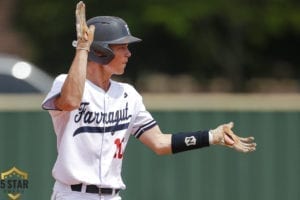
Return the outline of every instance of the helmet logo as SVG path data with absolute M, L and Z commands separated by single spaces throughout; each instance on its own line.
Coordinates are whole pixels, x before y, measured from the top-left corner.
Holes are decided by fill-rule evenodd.
M 127 24 L 125 24 L 125 27 L 128 33 L 129 36 L 130 34 L 129 28 Z

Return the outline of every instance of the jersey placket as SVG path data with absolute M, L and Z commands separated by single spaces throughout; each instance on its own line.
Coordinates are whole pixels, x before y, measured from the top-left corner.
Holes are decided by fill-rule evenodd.
M 106 134 L 106 125 L 107 117 L 106 119 L 107 115 L 103 120 L 103 129 L 101 145 L 100 156 L 100 161 L 99 165 L 100 163 L 99 169 L 100 167 L 100 182 L 103 183 L 102 176 L 103 173 L 102 172 L 103 168 L 102 170 L 103 163 L 102 162 L 103 160 L 105 163 L 105 158 L 103 158 L 103 150 L 105 150 L 105 143 L 104 145 Z M 104 104 L 103 109 L 104 109 L 103 112 L 106 113 L 107 113 L 109 104 L 109 97 L 106 92 L 104 95 L 103 102 L 103 106 Z

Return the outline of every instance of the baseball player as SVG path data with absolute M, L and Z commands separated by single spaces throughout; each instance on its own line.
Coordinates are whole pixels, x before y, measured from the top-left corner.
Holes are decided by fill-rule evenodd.
M 131 135 L 138 139 L 158 155 L 172 154 L 208 146 L 212 144 L 217 144 L 227 146 L 241 152 L 253 152 L 256 147 L 253 137 L 242 138 L 232 133 L 233 123 L 223 124 L 212 130 L 178 133 L 172 134 L 162 133 L 156 121 L 146 109 L 141 96 L 131 85 L 114 81 L 110 76 L 123 74 L 131 54 L 128 48 L 129 44 L 142 41 L 139 38 L 132 36 L 126 23 L 123 19 L 111 16 L 97 16 L 85 21 L 85 6 L 83 2 L 78 2 L 76 10 L 76 20 L 77 40 L 74 44 L 76 48 L 75 56 L 67 74 L 62 74 L 57 76 L 50 91 L 42 104 L 43 109 L 48 110 L 52 119 L 57 139 L 57 147 L 58 155 L 52 173 L 56 181 L 53 189 L 52 200 L 120 200 L 119 191 L 125 189 L 121 174 L 121 170 L 124 150 Z

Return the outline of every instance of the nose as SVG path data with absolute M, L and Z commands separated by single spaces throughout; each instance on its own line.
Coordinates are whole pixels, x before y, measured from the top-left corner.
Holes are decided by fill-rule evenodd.
M 131 53 L 129 49 L 128 48 L 127 46 L 126 53 L 126 57 L 129 57 L 127 58 L 131 57 L 132 54 Z

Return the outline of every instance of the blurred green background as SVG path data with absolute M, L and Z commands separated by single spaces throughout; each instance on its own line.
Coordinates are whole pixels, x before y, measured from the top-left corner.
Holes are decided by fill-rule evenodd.
M 144 42 L 130 46 L 133 55 L 128 65 L 126 73 L 122 78 L 135 85 L 140 90 L 150 92 L 163 92 L 167 91 L 184 92 L 299 92 L 300 67 L 299 53 L 300 41 L 300 2 L 296 0 L 215 0 L 206 1 L 198 0 L 171 1 L 167 0 L 129 0 L 125 1 L 115 0 L 106 1 L 86 0 L 87 18 L 99 15 L 111 15 L 120 16 L 128 22 L 132 34 L 142 38 Z M 0 51 L 18 54 L 38 65 L 53 76 L 67 71 L 74 55 L 74 50 L 70 43 L 76 38 L 74 11 L 77 1 L 45 0 L 41 1 L 33 0 L 1 0 L 1 44 Z M 159 88 L 152 86 L 155 82 L 165 86 Z M 174 87 L 174 82 L 181 83 L 182 87 Z

